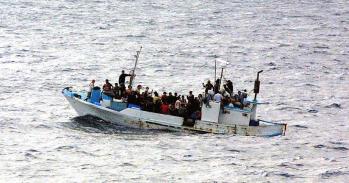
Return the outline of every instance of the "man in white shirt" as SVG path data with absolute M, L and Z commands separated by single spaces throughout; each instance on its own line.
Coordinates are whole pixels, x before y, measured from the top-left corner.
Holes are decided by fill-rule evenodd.
M 214 101 L 217 102 L 221 102 L 223 97 L 220 93 L 221 92 L 219 92 L 215 94 L 214 97 Z

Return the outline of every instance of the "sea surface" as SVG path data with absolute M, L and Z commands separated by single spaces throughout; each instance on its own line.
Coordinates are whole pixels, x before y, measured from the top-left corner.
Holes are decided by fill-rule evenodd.
M 345 0 L 201 0 L 154 1 L 148 0 L 0 0 L 0 182 L 348 182 L 349 178 L 349 2 Z M 60 93 L 63 87 L 70 86 L 86 89 L 91 79 L 95 79 L 100 86 L 107 77 L 112 83 L 116 82 L 121 70 L 131 71 L 134 63 L 134 54 L 143 45 L 138 65 L 136 82 L 160 92 L 169 91 L 187 94 L 190 89 L 197 95 L 202 89 L 202 82 L 214 79 L 214 61 L 217 60 L 218 70 L 224 68 L 224 77 L 233 81 L 235 89 L 252 90 L 257 71 L 264 70 L 260 77 L 261 81 L 260 100 L 268 104 L 259 106 L 259 118 L 288 124 L 286 135 L 274 137 L 253 137 L 225 135 L 173 133 L 174 132 L 130 129 L 91 117 L 79 117 Z

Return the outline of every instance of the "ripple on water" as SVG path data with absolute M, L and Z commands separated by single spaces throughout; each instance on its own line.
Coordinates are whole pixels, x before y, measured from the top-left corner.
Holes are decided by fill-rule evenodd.
M 332 177 L 342 176 L 343 175 L 347 176 L 349 175 L 349 171 L 333 170 L 328 170 L 325 172 L 320 174 L 320 177 L 324 179 L 328 179 Z
M 330 105 L 325 106 L 325 108 L 336 108 L 340 109 L 341 107 L 341 105 L 337 103 L 333 103 Z

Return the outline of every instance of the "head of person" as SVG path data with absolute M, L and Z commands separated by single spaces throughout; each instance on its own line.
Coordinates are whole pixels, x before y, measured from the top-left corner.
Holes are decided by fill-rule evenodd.
M 125 72 L 126 71 L 122 70 L 122 74 L 125 74 Z
M 128 85 L 128 89 L 132 89 L 132 86 L 130 85 Z
M 115 83 L 115 86 L 118 86 L 118 83 Z
M 141 85 L 137 85 L 137 89 L 142 89 L 142 86 Z
M 209 79 L 207 82 L 207 84 L 210 84 L 211 83 Z
M 107 79 L 104 81 L 107 83 L 109 83 L 109 80 Z
M 157 98 L 158 96 L 158 92 L 156 91 L 155 90 L 154 94 Z
M 166 92 L 162 92 L 164 93 L 162 94 L 166 96 L 168 94 Z
M 94 78 L 91 82 L 91 83 L 95 83 L 95 82 Z
M 149 87 L 146 87 L 146 91 L 150 90 L 149 89 Z
M 175 92 L 174 95 L 175 96 L 177 97 L 178 94 Z
M 169 92 L 169 96 L 172 96 L 172 92 Z
M 192 95 L 192 91 L 189 91 L 189 95 Z
M 198 97 L 201 98 L 202 98 L 202 94 L 199 94 Z

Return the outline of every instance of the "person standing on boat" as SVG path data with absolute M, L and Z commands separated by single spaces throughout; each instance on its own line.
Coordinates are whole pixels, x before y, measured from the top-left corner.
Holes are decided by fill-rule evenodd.
M 160 98 L 158 93 L 156 91 L 154 92 L 153 103 L 153 112 L 159 113 L 160 111 L 161 102 L 161 98 Z
M 87 97 L 90 98 L 91 96 L 92 91 L 94 87 L 95 82 L 94 78 L 89 85 L 89 88 Z
M 189 95 L 187 96 L 188 104 L 193 104 L 194 102 L 195 97 L 194 96 L 192 92 L 193 91 L 189 91 Z
M 162 102 L 164 103 L 168 103 L 168 97 L 166 92 L 163 92 L 163 95 L 161 97 Z
M 210 81 L 209 79 L 205 85 L 203 82 L 204 89 L 205 87 L 205 92 L 207 92 L 213 88 L 213 86 Z
M 231 80 L 228 80 L 226 84 L 227 89 L 226 90 L 230 95 L 231 97 L 233 94 L 233 84 Z
M 174 105 L 176 101 L 176 98 L 173 94 L 172 96 L 172 92 L 169 92 L 168 98 L 167 102 L 168 100 L 168 103 Z
M 152 93 L 152 91 L 149 91 L 149 87 L 146 87 L 145 91 L 144 92 L 144 96 L 145 98 L 150 97 L 151 97 Z
M 187 104 L 187 102 L 184 96 L 185 95 L 182 95 L 180 101 L 182 106 L 182 103 L 185 107 Z
M 130 74 L 125 74 L 125 72 L 123 69 L 122 72 L 120 76 L 119 77 L 119 84 L 122 85 L 120 84 L 125 84 L 126 77 L 129 76 L 133 76 Z
M 217 79 L 215 82 L 215 84 L 213 90 L 215 94 L 219 93 L 220 85 L 220 79 Z

